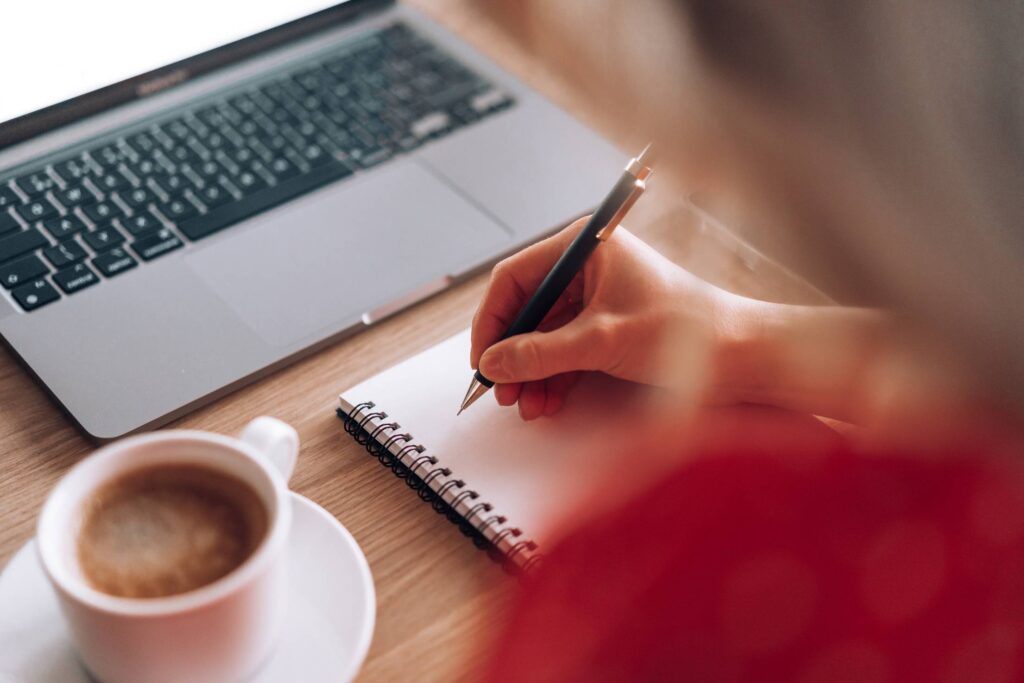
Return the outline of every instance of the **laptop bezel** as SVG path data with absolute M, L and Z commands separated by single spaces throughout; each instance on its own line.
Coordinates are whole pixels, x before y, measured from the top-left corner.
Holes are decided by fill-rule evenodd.
M 342 22 L 347 22 L 365 13 L 394 4 L 395 0 L 349 0 L 334 6 L 267 30 L 176 62 L 4 122 L 0 122 L 0 151 L 40 134 L 124 104 L 149 97 L 173 87 L 181 85 L 209 72 L 253 56 L 267 50 L 333 27 Z

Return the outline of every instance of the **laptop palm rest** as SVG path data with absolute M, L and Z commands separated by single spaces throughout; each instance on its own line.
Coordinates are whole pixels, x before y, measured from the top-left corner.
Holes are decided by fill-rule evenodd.
M 359 321 L 366 312 L 379 309 L 444 276 L 458 274 L 506 248 L 513 241 L 509 232 L 414 160 L 401 160 L 359 177 L 253 219 L 248 225 L 233 228 L 230 240 L 218 240 L 190 254 L 185 261 L 201 280 L 267 343 L 275 347 L 298 345 Z

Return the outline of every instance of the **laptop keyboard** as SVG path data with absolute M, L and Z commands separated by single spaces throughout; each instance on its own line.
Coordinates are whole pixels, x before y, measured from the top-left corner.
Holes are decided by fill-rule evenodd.
M 212 100 L 174 110 L 147 124 L 77 146 L 74 152 L 52 158 L 47 164 L 0 182 L 0 283 L 27 312 L 124 273 L 272 207 L 376 165 L 512 105 L 512 98 L 405 26 L 399 23 Z

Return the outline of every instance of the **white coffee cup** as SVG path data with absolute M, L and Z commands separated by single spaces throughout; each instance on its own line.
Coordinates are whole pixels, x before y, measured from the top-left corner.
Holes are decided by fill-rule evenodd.
M 51 493 L 44 506 L 37 528 L 37 547 L 43 567 L 56 592 L 84 665 L 103 683 L 224 683 L 241 680 L 255 671 L 272 652 L 284 615 L 286 592 L 287 548 L 291 522 L 291 507 L 287 482 L 294 468 L 299 444 L 295 430 L 280 420 L 261 416 L 248 424 L 238 439 L 200 431 L 165 431 L 127 438 L 106 446 L 71 469 Z M 248 484 L 264 503 L 269 522 L 265 536 L 251 556 L 227 575 L 195 590 L 165 597 L 140 599 L 113 596 L 96 590 L 85 580 L 77 561 L 77 545 L 85 504 L 100 487 L 130 471 L 165 464 L 196 465 L 221 471 Z

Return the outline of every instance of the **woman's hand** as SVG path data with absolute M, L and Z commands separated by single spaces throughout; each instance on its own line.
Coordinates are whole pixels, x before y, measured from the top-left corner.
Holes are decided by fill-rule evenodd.
M 520 415 L 527 420 L 557 412 L 580 371 L 600 371 L 623 379 L 650 384 L 663 384 L 667 347 L 675 335 L 699 336 L 712 335 L 718 309 L 731 295 L 704 282 L 668 260 L 621 227 L 595 251 L 537 331 L 497 342 L 586 221 L 581 219 L 559 233 L 512 256 L 496 265 L 487 291 L 473 321 L 471 364 L 496 383 L 495 395 L 500 405 L 519 403 Z

